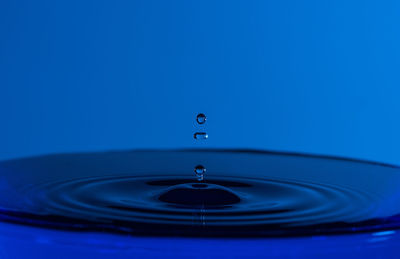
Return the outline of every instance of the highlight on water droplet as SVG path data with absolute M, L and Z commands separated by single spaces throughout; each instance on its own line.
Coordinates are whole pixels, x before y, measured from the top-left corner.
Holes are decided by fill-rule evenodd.
M 201 165 L 197 165 L 194 169 L 195 175 L 196 173 L 197 179 L 198 181 L 202 181 L 204 179 L 204 175 L 206 171 L 206 168 L 205 167 Z
M 197 132 L 194 134 L 194 138 L 198 140 L 203 140 L 208 139 L 208 134 L 204 132 Z
M 200 113 L 198 114 L 196 119 L 198 124 L 204 124 L 206 122 L 207 118 L 205 115 L 206 114 Z

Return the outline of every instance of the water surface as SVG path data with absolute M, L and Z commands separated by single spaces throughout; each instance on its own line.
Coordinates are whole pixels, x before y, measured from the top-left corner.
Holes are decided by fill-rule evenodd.
M 6 161 L 0 164 L 0 218 L 5 221 L 55 228 L 78 230 L 96 230 L 144 235 L 237 236 L 284 236 L 357 232 L 383 230 L 400 226 L 398 215 L 400 211 L 399 201 L 400 169 L 393 166 L 345 159 L 248 150 L 216 150 L 146 150 L 94 153 L 60 154 Z M 207 177 L 200 183 L 193 174 L 193 165 L 207 164 Z

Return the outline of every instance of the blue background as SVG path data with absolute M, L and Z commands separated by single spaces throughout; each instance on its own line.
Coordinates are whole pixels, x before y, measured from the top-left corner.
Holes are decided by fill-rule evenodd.
M 0 4 L 0 160 L 44 153 L 141 148 L 218 147 L 233 147 L 296 151 L 352 157 L 399 164 L 400 130 L 400 106 L 398 102 L 400 94 L 400 1 L 347 0 L 327 1 L 316 0 L 248 1 L 156 1 L 150 0 L 120 1 L 76 0 L 60 1 L 40 0 L 36 1 L 2 0 Z M 206 143 L 195 143 L 192 136 L 195 129 L 194 117 L 199 111 L 208 115 L 206 126 L 210 137 Z
M 117 1 L 85 0 L 0 0 L 0 160 L 46 153 L 141 148 L 220 147 L 268 149 L 344 156 L 400 164 L 400 103 L 400 1 L 396 0 L 259 0 L 247 1 L 135 0 Z M 220 257 L 227 253 L 238 256 L 247 255 L 304 256 L 345 257 L 356 253 L 361 258 L 376 257 L 397 258 L 399 234 L 391 230 L 387 237 L 377 233 L 356 235 L 277 240 L 199 240 L 172 240 L 109 236 L 27 228 L 3 223 L 0 229 L 0 257 L 9 258 L 27 257 L 38 258 L 47 257 L 77 258 L 95 254 L 100 258 L 122 258 L 139 255 L 171 257 L 193 255 L 203 257 L 215 253 Z M 196 126 L 194 119 L 198 111 L 208 115 L 207 130 L 210 136 L 206 143 L 196 143 L 192 136 Z

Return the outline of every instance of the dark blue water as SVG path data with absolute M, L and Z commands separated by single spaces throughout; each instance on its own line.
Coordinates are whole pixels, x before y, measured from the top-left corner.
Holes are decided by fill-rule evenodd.
M 203 236 L 283 236 L 346 233 L 392 229 L 400 227 L 400 188 L 400 169 L 389 165 L 334 158 L 245 150 L 190 150 L 156 151 L 140 151 L 68 154 L 52 155 L 8 161 L 0 163 L 0 218 L 5 221 L 38 226 L 76 230 L 93 230 L 128 233 L 139 235 Z M 199 182 L 193 172 L 193 167 L 200 164 L 207 164 L 207 172 L 203 181 Z

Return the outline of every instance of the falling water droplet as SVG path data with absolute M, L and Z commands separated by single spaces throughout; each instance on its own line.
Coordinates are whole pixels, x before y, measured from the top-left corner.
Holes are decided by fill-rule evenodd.
M 198 140 L 203 140 L 208 139 L 208 134 L 204 132 L 197 132 L 194 134 L 194 138 Z
M 206 122 L 207 118 L 205 115 L 206 114 L 200 113 L 198 114 L 196 119 L 198 124 L 204 124 Z
M 204 175 L 206 171 L 206 168 L 204 166 L 200 165 L 199 165 L 195 167 L 194 171 L 197 177 L 197 178 L 198 181 L 202 181 L 204 179 Z
M 204 166 L 200 165 L 199 165 L 195 167 L 194 171 L 197 177 L 198 182 L 199 181 L 203 181 L 204 177 L 204 174 L 206 170 Z M 208 134 L 205 132 L 198 132 L 194 133 L 194 138 L 197 140 L 204 140 L 208 139 Z M 203 113 L 199 113 L 196 118 L 197 123 L 200 124 L 200 125 L 205 123 L 207 118 L 206 117 Z

